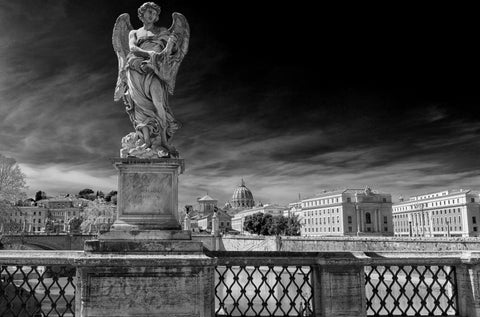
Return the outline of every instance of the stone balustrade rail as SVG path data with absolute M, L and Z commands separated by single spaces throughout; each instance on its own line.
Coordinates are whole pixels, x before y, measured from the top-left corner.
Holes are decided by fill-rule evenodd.
M 205 256 L 214 260 L 212 300 L 216 316 L 441 316 L 480 317 L 480 252 L 300 252 L 252 252 L 206 251 Z M 155 257 L 164 259 L 166 255 L 118 254 L 111 256 L 98 256 L 79 251 L 0 251 L 0 316 L 82 316 L 83 312 L 79 308 L 81 301 L 89 300 L 88 295 L 79 282 L 77 268 L 81 266 L 110 267 L 117 265 L 141 266 L 143 262 L 155 263 Z M 177 255 L 175 259 L 188 263 L 188 256 Z

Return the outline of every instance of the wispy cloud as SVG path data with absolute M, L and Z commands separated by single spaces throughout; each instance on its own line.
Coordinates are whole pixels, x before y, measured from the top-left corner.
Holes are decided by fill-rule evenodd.
M 186 161 L 186 173 L 180 177 L 180 205 L 191 203 L 207 192 L 222 202 L 230 199 L 233 191 L 243 177 L 258 201 L 285 204 L 301 196 L 312 195 L 323 189 L 369 186 L 398 196 L 448 187 L 480 187 L 478 154 L 480 117 L 476 109 L 479 99 L 476 95 L 468 97 L 462 90 L 479 83 L 462 77 L 436 73 L 427 78 L 415 76 L 420 62 L 400 52 L 385 52 L 385 59 L 379 59 L 378 50 L 388 44 L 378 40 L 362 42 L 363 51 L 357 53 L 337 39 L 343 37 L 322 29 L 321 23 L 330 28 L 329 18 L 314 21 L 315 27 L 310 29 L 306 17 L 302 29 L 285 27 L 282 14 L 291 19 L 291 11 L 255 3 L 255 9 L 240 18 L 225 14 L 223 4 L 172 3 L 174 10 L 187 14 L 192 30 L 190 49 L 180 69 L 175 93 L 170 100 L 173 111 L 183 127 L 174 138 L 174 143 Z M 78 191 L 83 188 L 110 190 L 116 187 L 116 174 L 109 159 L 118 155 L 121 138 L 133 129 L 121 102 L 113 103 L 113 91 L 117 74 L 117 62 L 111 44 L 111 32 L 115 19 L 120 13 L 129 12 L 135 26 L 139 25 L 134 11 L 143 1 L 98 2 L 90 0 L 79 2 L 66 0 L 34 2 L 0 2 L 0 26 L 4 31 L 0 38 L 0 153 L 17 159 L 26 173 L 31 192 L 42 189 L 48 192 Z M 325 45 L 320 51 L 306 45 L 316 38 L 321 38 Z M 352 43 L 359 40 L 349 31 Z M 245 20 L 250 20 L 252 28 L 245 27 Z M 171 22 L 167 14 L 162 21 Z

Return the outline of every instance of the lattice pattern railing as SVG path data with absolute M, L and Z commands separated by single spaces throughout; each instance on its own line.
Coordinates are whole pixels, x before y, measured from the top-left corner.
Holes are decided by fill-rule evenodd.
M 53 266 L 11 266 L 1 265 L 0 270 L 0 316 L 74 316 L 75 288 L 75 268 L 67 265 Z
M 365 267 L 366 298 L 367 316 L 441 316 L 458 315 L 456 272 L 454 266 L 428 266 L 413 265 L 409 266 L 374 265 Z
M 215 285 L 215 298 L 216 316 L 312 316 L 313 291 L 312 282 L 312 268 L 308 266 L 252 266 L 242 265 L 236 266 L 227 265 L 216 267 Z

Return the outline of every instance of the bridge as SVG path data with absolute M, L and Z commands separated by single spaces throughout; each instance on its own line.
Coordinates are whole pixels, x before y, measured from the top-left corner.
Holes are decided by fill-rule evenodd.
M 60 234 L 9 234 L 0 236 L 0 248 L 7 250 L 20 250 L 24 249 L 29 250 L 83 250 L 85 241 L 93 239 L 97 236 L 93 235 L 71 234 L 64 233 Z

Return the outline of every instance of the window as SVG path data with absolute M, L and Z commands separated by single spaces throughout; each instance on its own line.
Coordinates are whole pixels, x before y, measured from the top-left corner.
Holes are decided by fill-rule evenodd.
M 352 217 L 350 216 L 348 216 L 348 223 L 351 224 L 352 224 Z
M 386 216 L 384 216 L 384 224 L 387 224 L 388 222 L 388 217 Z
M 371 224 L 371 216 L 369 212 L 368 211 L 365 215 L 366 222 L 367 224 Z
M 478 223 L 476 222 L 476 218 L 474 215 L 472 218 L 472 223 L 474 224 Z
M 473 227 L 473 231 L 477 232 L 477 227 L 475 227 L 477 226 Z
M 349 202 L 351 202 L 351 198 L 349 197 L 347 197 L 347 202 L 351 203 Z
M 474 203 L 475 202 L 475 198 L 471 198 L 471 202 Z
M 386 203 L 387 201 L 387 199 L 385 198 L 383 198 L 383 202 Z
M 352 232 L 352 227 L 350 227 L 352 226 L 348 227 L 348 231 L 351 232 Z
M 384 227 L 384 231 L 387 232 L 388 230 L 388 228 L 386 227 Z

